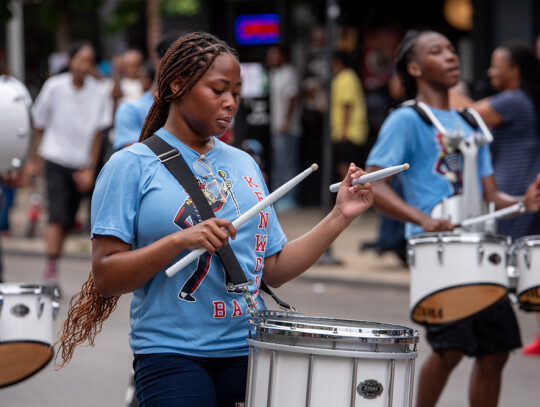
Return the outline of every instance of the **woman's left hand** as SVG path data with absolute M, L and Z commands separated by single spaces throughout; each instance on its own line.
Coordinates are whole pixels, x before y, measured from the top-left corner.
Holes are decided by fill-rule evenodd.
M 367 173 L 353 163 L 352 163 L 351 163 L 347 174 L 342 182 L 337 195 L 336 202 L 336 207 L 342 214 L 344 216 L 351 221 L 372 206 L 374 200 L 373 193 L 373 189 L 371 183 L 368 183 L 352 185 L 352 181 Z
M 525 199 L 524 203 L 528 212 L 538 211 L 540 207 L 540 174 L 537 174 L 535 181 L 529 185 L 525 195 Z

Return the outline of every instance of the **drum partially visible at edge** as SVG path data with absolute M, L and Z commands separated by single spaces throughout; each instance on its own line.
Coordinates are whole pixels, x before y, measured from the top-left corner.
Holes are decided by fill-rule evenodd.
M 26 379 L 39 371 L 48 364 L 54 354 L 50 348 L 53 342 L 53 320 L 57 314 L 59 308 L 58 299 L 59 295 L 58 290 L 50 287 L 33 284 L 0 283 L 0 388 L 14 384 Z
M 516 240 L 513 246 L 513 252 L 515 257 L 516 267 L 518 272 L 517 289 L 517 296 L 520 308 L 525 311 L 540 312 L 540 235 L 524 236 Z
M 31 117 L 27 97 L 23 92 L 22 85 L 18 85 L 9 76 L 1 75 L 0 81 L 0 174 L 8 170 L 20 167 L 25 162 L 28 155 L 32 137 L 32 130 Z
M 417 354 L 418 333 L 414 329 L 398 325 L 341 319 L 306 317 L 301 314 L 276 311 L 259 311 L 250 320 L 250 336 L 246 343 L 250 346 L 246 406 L 251 407 L 306 407 L 343 407 L 368 405 L 375 407 L 411 407 L 413 398 L 414 364 Z

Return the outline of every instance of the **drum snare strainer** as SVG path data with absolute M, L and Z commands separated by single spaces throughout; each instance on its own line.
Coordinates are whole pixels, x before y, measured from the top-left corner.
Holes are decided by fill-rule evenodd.
M 411 406 L 414 374 L 414 360 L 417 356 L 418 333 L 413 329 L 403 326 L 373 322 L 326 318 L 306 317 L 301 314 L 276 311 L 261 311 L 252 316 L 250 322 L 250 336 L 247 341 L 250 348 L 248 378 L 246 400 L 247 406 L 256 407 L 264 406 L 317 407 L 362 406 L 366 399 L 370 401 L 368 405 L 376 407 L 391 406 Z

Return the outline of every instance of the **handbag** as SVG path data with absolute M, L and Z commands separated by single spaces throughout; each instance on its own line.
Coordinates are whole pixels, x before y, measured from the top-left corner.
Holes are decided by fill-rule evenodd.
M 197 180 L 193 175 L 178 149 L 174 148 L 155 134 L 143 141 L 156 155 L 159 161 L 164 164 L 177 180 L 184 188 L 190 196 L 198 210 L 203 220 L 209 219 L 216 216 L 202 191 Z M 248 310 L 256 309 L 256 304 L 249 294 L 247 286 L 253 282 L 248 281 L 232 249 L 231 245 L 225 245 L 216 252 L 222 263 L 225 271 L 227 283 L 227 290 L 237 292 L 238 288 L 244 293 L 244 297 L 248 305 Z M 262 279 L 261 282 L 261 289 L 272 297 L 277 304 L 282 308 L 294 312 L 296 311 L 292 306 L 278 298 L 266 284 Z

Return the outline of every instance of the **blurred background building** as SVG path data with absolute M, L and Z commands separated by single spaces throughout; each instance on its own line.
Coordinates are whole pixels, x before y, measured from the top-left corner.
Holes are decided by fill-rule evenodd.
M 407 30 L 429 28 L 442 32 L 455 43 L 462 62 L 462 77 L 473 95 L 488 92 L 484 81 L 491 51 L 506 39 L 521 38 L 533 45 L 540 30 L 540 3 L 536 0 L 415 0 L 401 2 L 389 0 L 198 0 L 0 0 L 0 18 L 6 28 L 0 31 L 0 60 L 14 76 L 25 82 L 32 96 L 36 95 L 44 81 L 62 68 L 66 60 L 66 52 L 72 40 L 88 39 L 96 46 L 101 73 L 107 76 L 113 56 L 129 48 L 137 48 L 143 51 L 146 58 L 153 58 L 154 48 L 162 35 L 176 31 L 209 31 L 223 38 L 239 51 L 244 73 L 247 77 L 242 103 L 235 125 L 235 142 L 238 146 L 245 138 L 257 138 L 268 152 L 268 83 L 264 65 L 265 53 L 270 43 L 281 42 L 290 48 L 291 61 L 301 76 L 307 98 L 317 98 L 314 90 L 324 91 L 331 75 L 328 60 L 328 47 L 349 52 L 355 69 L 361 78 L 365 92 L 371 129 L 367 144 L 372 143 L 392 101 L 388 92 L 388 83 L 392 73 L 393 54 L 400 39 Z M 315 124 L 307 136 L 312 146 L 321 145 L 322 128 L 313 117 L 307 124 Z M 319 198 L 316 194 L 306 198 L 314 203 Z M 316 99 L 305 108 L 316 109 Z M 331 44 L 327 44 L 328 32 L 332 35 Z

